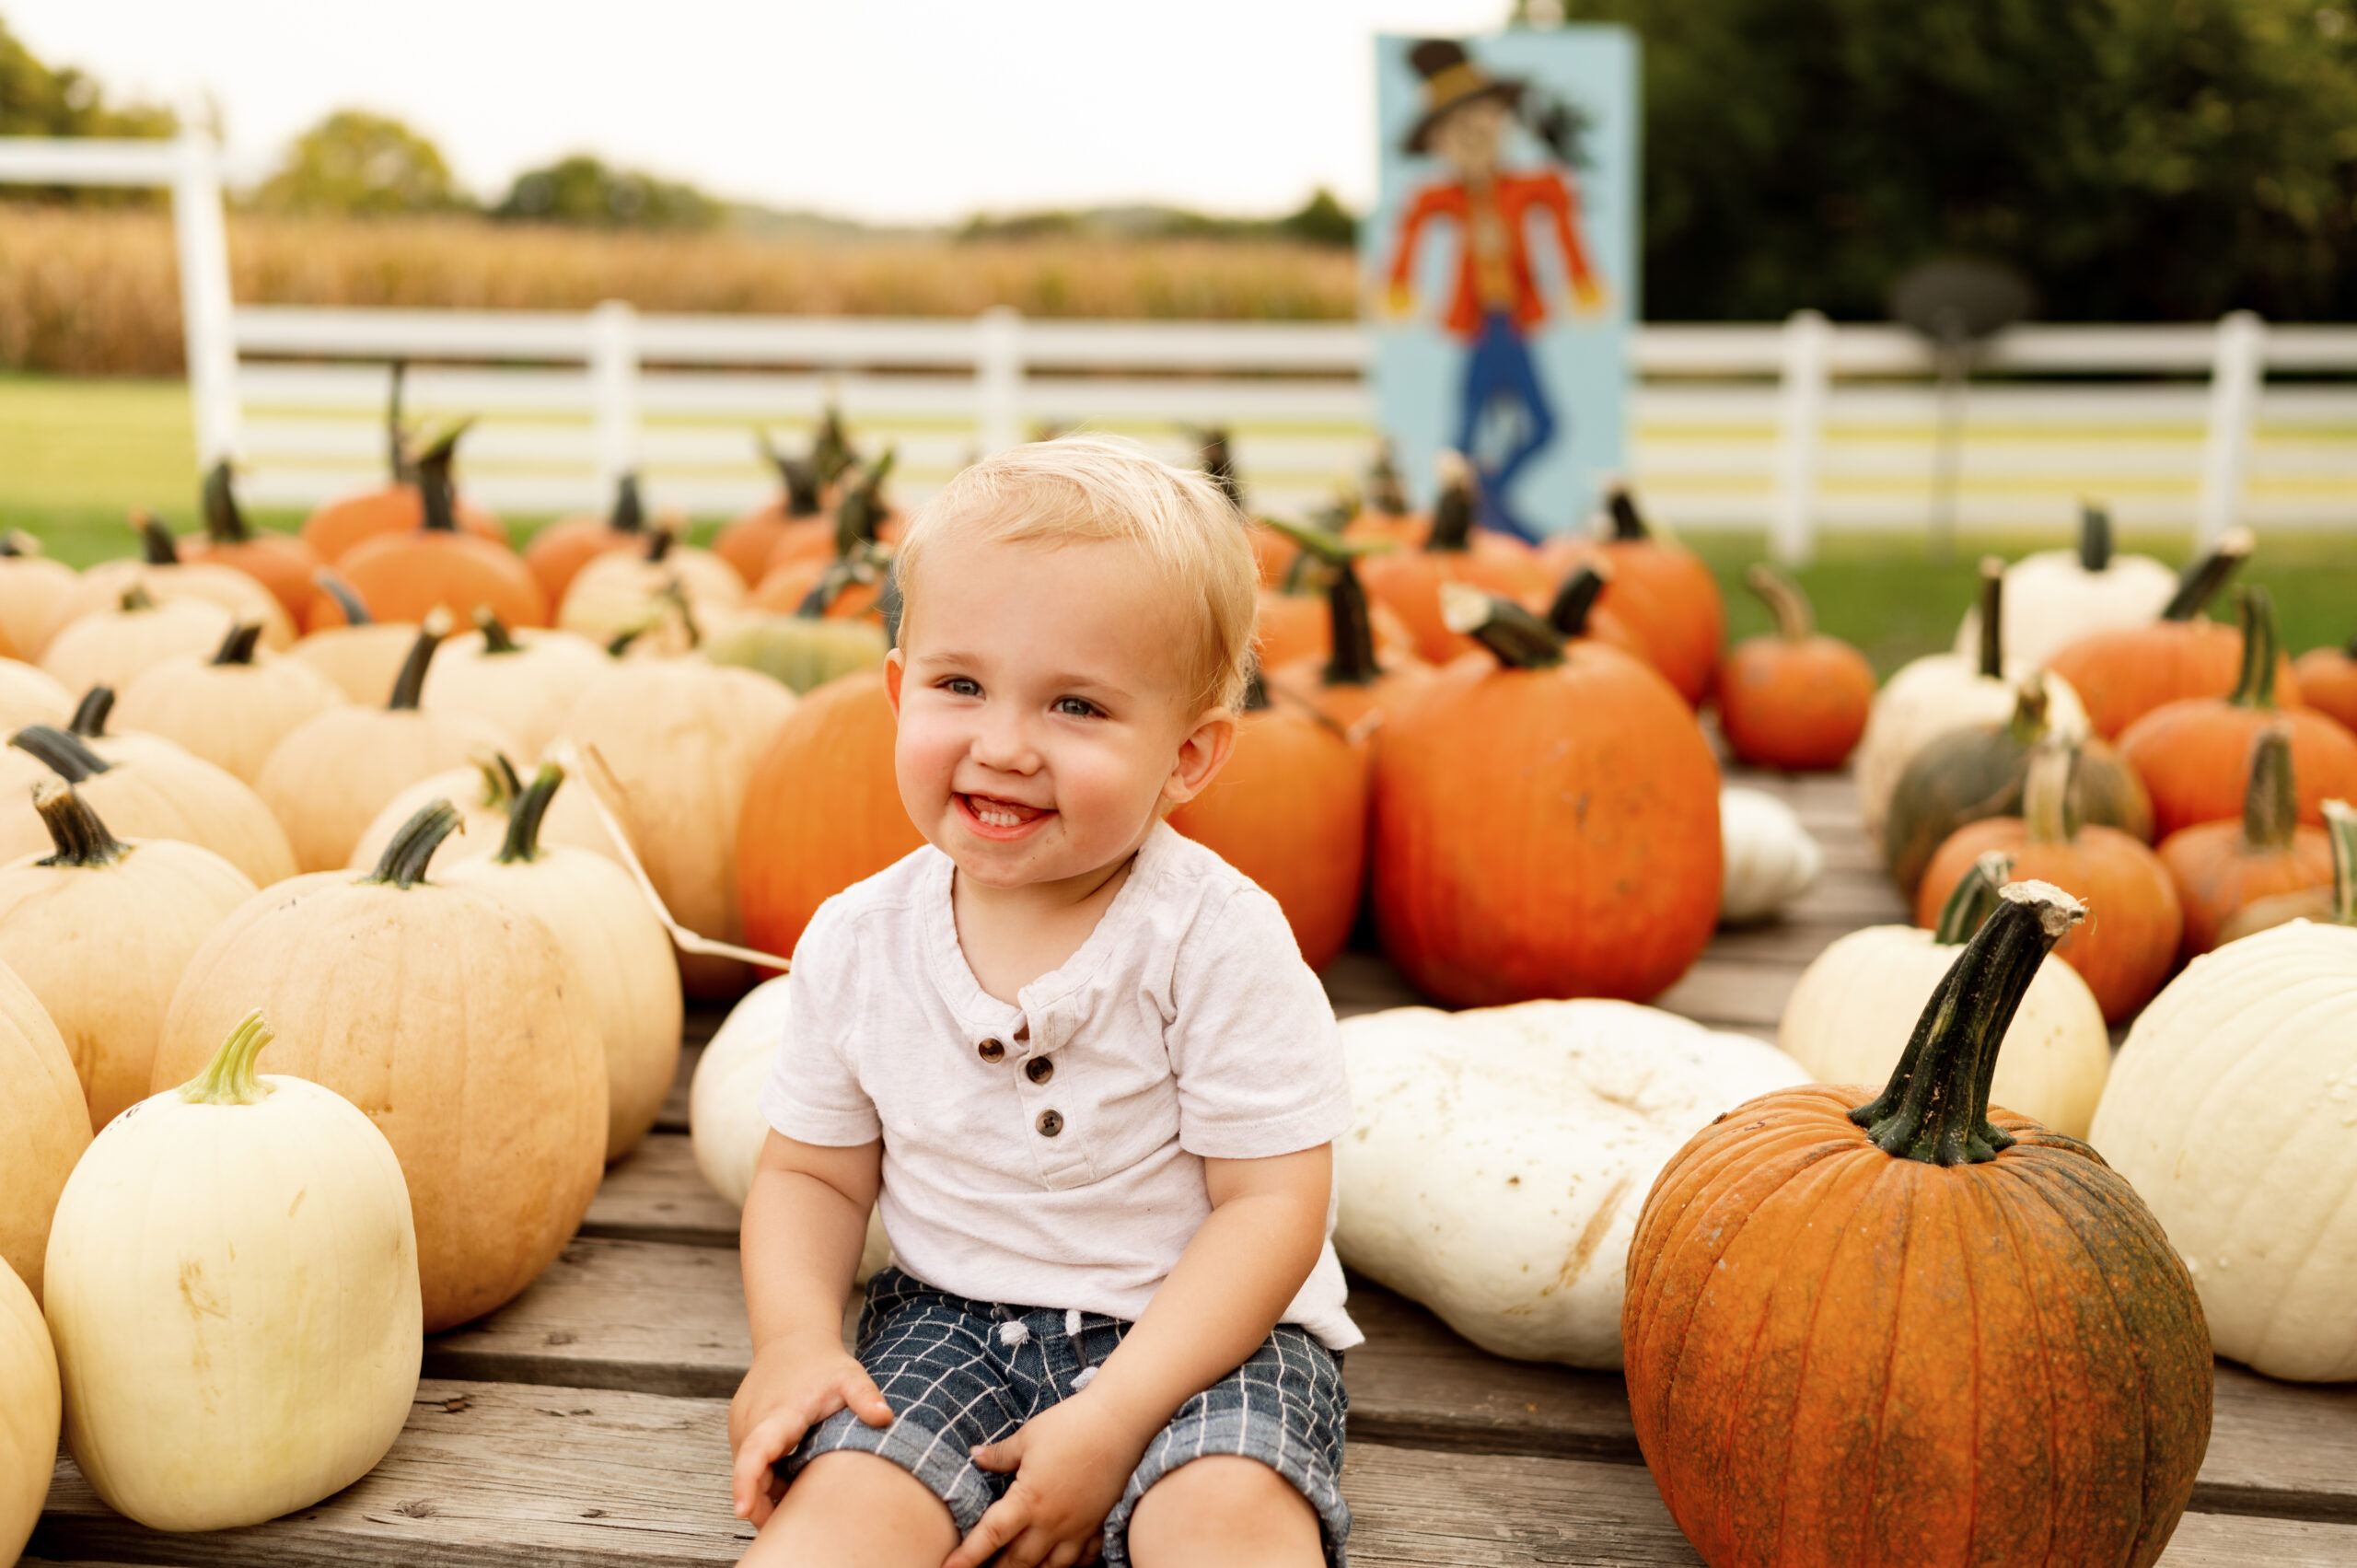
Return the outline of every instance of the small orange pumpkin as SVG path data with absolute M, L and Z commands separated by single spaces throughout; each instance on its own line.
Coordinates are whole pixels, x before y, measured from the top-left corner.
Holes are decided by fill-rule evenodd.
M 552 522 L 534 535 L 523 552 L 524 561 L 540 585 L 548 605 L 561 605 L 575 574 L 591 560 L 599 555 L 644 544 L 646 519 L 636 472 L 621 474 L 611 508 L 604 517 L 572 517 Z
M 2301 656 L 2293 665 L 2302 702 L 2357 732 L 2357 637 L 2343 647 L 2318 647 Z
M 1683 547 L 1654 535 L 1626 487 L 1614 487 L 1605 498 L 1611 531 L 1604 540 L 1568 535 L 1550 541 L 1542 563 L 1565 576 L 1577 565 L 1598 558 L 1609 564 L 1612 578 L 1601 606 L 1636 634 L 1650 659 L 1691 706 L 1699 706 L 1711 689 L 1724 635 L 1724 607 L 1714 577 L 1703 561 Z
M 2333 852 L 2327 830 L 2297 821 L 2297 796 L 2288 727 L 2279 724 L 2262 732 L 2254 745 L 2243 815 L 2238 820 L 2197 824 L 2172 834 L 2157 849 L 2178 893 L 2185 915 L 2182 954 L 2189 960 L 2219 946 L 2224 927 L 2247 906 L 2264 899 L 2333 886 Z
M 899 522 L 883 499 L 883 486 L 897 463 L 896 448 L 888 448 L 859 476 L 858 482 L 846 487 L 836 503 L 832 523 L 813 527 L 799 521 L 781 534 L 764 563 L 761 579 L 785 566 L 804 562 L 847 558 L 897 538 Z
M 387 418 L 389 482 L 382 488 L 327 502 L 312 512 L 302 526 L 301 536 L 325 565 L 336 565 L 353 548 L 381 534 L 409 535 L 424 524 L 425 511 L 408 433 L 401 419 L 401 406 L 406 365 L 398 360 L 392 364 Z M 458 528 L 503 545 L 507 542 L 507 531 L 495 516 L 465 501 L 453 499 L 452 509 Z
M 421 622 L 438 606 L 459 620 L 470 620 L 478 607 L 486 607 L 511 628 L 549 625 L 549 603 L 531 570 L 505 545 L 460 530 L 454 506 L 449 470 L 461 425 L 447 433 L 420 455 L 417 472 L 424 521 L 414 532 L 382 534 L 354 546 L 336 562 L 337 570 L 378 617 Z M 338 623 L 342 612 L 333 600 L 315 601 L 308 621 L 315 627 Z
M 183 562 L 203 562 L 241 571 L 269 590 L 294 624 L 298 624 L 314 592 L 312 578 L 321 564 L 315 550 L 298 536 L 251 528 L 235 497 L 230 464 L 224 459 L 208 470 L 202 492 L 205 535 L 178 540 L 178 554 Z
M 1413 636 L 1418 655 L 1431 664 L 1441 664 L 1474 649 L 1474 641 L 1448 629 L 1441 608 L 1444 585 L 1459 583 L 1510 599 L 1533 613 L 1544 609 L 1553 589 L 1551 581 L 1528 547 L 1504 535 L 1475 527 L 1478 503 L 1472 469 L 1460 458 L 1446 453 L 1444 487 L 1436 503 L 1429 534 L 1418 548 L 1368 556 L 1360 571 L 1369 597 L 1397 615 Z
M 714 541 L 713 550 L 737 570 L 748 589 L 757 587 L 769 570 L 772 553 L 788 535 L 814 540 L 823 548 L 832 539 L 832 529 L 821 515 L 823 493 L 853 460 L 837 409 L 830 405 L 814 433 L 810 455 L 799 459 L 779 450 L 764 430 L 756 434 L 763 456 L 778 471 L 784 489 L 780 496 L 727 524 Z
M 1383 645 L 1376 633 L 1376 608 L 1370 603 L 1355 565 L 1362 548 L 1353 541 L 1334 540 L 1303 547 L 1328 550 L 1324 645 L 1269 671 L 1270 689 L 1312 709 L 1346 734 L 1364 741 L 1373 739 L 1375 724 L 1430 685 L 1435 672 L 1413 655 L 1403 630 L 1397 642 Z
M 1766 565 L 1756 563 L 1746 572 L 1746 583 L 1768 606 L 1777 624 L 1772 634 L 1746 639 L 1732 649 L 1718 671 L 1717 694 L 1722 730 L 1737 760 L 1752 766 L 1801 772 L 1840 769 L 1861 738 L 1876 688 L 1873 667 L 1854 645 L 1814 632 L 1808 600 L 1796 584 Z

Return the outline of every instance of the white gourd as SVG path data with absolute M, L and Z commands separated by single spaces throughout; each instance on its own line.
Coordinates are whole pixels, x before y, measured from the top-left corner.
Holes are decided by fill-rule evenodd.
M 744 1205 L 769 1129 L 759 1099 L 786 1031 L 789 976 L 779 976 L 757 986 L 737 1003 L 704 1050 L 691 1079 L 690 1114 L 692 1149 L 699 1170 L 714 1191 L 735 1206 Z M 888 1260 L 889 1248 L 878 1214 L 872 1210 L 856 1278 L 862 1282 Z
M 6 1261 L 0 1259 L 0 1563 L 14 1563 L 38 1521 L 55 1468 L 62 1410 L 60 1378 L 49 1331 L 32 1295 Z
M 1742 924 L 1771 919 L 1813 887 L 1823 870 L 1823 851 L 1787 804 L 1766 792 L 1742 786 L 1726 786 L 1722 789 L 1720 819 L 1723 842 L 1723 890 L 1720 920 L 1723 924 Z
M 64 1379 L 65 1440 L 85 1477 L 107 1504 L 156 1530 L 202 1530 L 255 1524 L 310 1505 L 365 1475 L 389 1447 L 408 1417 L 421 1367 L 423 1331 L 417 1254 L 407 1186 L 392 1148 L 369 1118 L 336 1094 L 306 1080 L 252 1071 L 270 1033 L 257 1012 L 239 1023 L 203 1074 L 137 1104 L 95 1138 L 63 1193 L 48 1250 L 46 1310 Z
M 2328 1383 L 2357 1378 L 2357 928 L 2299 920 L 2226 945 L 2194 961 L 2151 1003 L 2131 1029 L 2096 1115 L 2088 1140 L 2144 1199 L 2191 1272 L 2219 1353 L 2276 1378 Z
M 1334 1243 L 1344 1264 L 1426 1306 L 1471 1342 L 1502 1355 L 1617 1369 L 1627 1254 L 1639 1213 L 1660 1169 L 1685 1142 L 1720 1114 L 1756 1096 L 1808 1081 L 1801 1065 L 1756 1039 L 1710 1030 L 1674 1015 L 1621 1001 L 1541 1001 L 1452 1014 L 1418 1006 L 1360 1016 L 1340 1026 L 1356 1122 L 1334 1145 L 1340 1214 Z
M 2111 552 L 2109 518 L 2105 509 L 2088 505 L 2082 512 L 2082 544 L 2076 549 L 2033 552 L 2004 570 L 2004 603 L 2002 652 L 2007 665 L 2040 666 L 2069 644 L 2093 633 L 2142 626 L 2156 620 L 2178 591 L 2178 574 L 2153 557 Z M 1966 612 L 1953 649 L 1959 656 L 1975 657 L 1979 650 L 1980 612 L 1977 606 Z

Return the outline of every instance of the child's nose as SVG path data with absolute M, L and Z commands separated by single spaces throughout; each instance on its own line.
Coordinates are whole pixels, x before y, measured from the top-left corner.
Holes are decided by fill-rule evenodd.
M 970 753 L 975 761 L 996 772 L 1027 773 L 1038 770 L 1039 757 L 1021 715 L 1003 709 L 996 714 L 986 714 L 975 733 Z

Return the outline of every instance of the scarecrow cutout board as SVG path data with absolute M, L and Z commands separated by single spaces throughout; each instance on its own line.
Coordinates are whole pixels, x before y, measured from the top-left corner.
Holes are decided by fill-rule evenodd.
M 1482 479 L 1482 525 L 1535 539 L 1583 524 L 1607 477 L 1624 470 L 1628 339 L 1638 305 L 1638 41 L 1630 29 L 1596 24 L 1454 41 L 1387 35 L 1376 38 L 1379 203 L 1361 229 L 1361 261 L 1375 329 L 1377 412 L 1415 502 L 1430 502 L 1438 451 L 1462 451 Z

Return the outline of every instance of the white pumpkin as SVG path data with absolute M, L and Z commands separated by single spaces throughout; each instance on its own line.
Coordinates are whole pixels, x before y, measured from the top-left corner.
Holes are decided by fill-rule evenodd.
M 198 1078 L 140 1102 L 95 1138 L 61 1198 L 47 1257 L 46 1312 L 64 1378 L 65 1439 L 90 1486 L 110 1507 L 154 1529 L 199 1531 L 255 1524 L 311 1504 L 365 1475 L 389 1447 L 408 1417 L 421 1367 L 423 1333 L 417 1253 L 407 1187 L 391 1146 L 369 1119 L 340 1096 L 303 1079 L 253 1072 L 254 1058 L 272 1037 L 258 1012 L 243 1020 Z
M 365 830 L 346 865 L 350 870 L 374 871 L 399 830 L 425 806 L 439 798 L 449 798 L 461 811 L 461 827 L 435 849 L 428 876 L 458 863 L 496 854 L 505 839 L 509 806 L 522 786 L 500 755 L 487 751 L 471 766 L 433 774 L 396 795 Z M 620 856 L 585 790 L 560 792 L 540 825 L 540 842 L 592 851 L 620 864 Z
M 1741 924 L 1771 919 L 1813 887 L 1823 870 L 1823 851 L 1787 804 L 1766 792 L 1740 785 L 1722 788 L 1720 819 L 1723 845 L 1723 890 L 1720 920 L 1723 924 Z
M 132 681 L 113 708 L 112 721 L 123 730 L 158 735 L 251 785 L 270 753 L 285 735 L 322 711 L 346 703 L 345 695 L 331 679 L 305 662 L 267 653 L 253 646 L 259 626 L 247 621 L 210 658 L 184 653 L 157 662 Z
M 2096 632 L 2131 628 L 2154 621 L 2177 593 L 2179 575 L 2151 556 L 2113 553 L 2108 511 L 2089 504 L 2082 509 L 2080 544 L 2076 549 L 2037 552 L 2010 565 L 2004 572 L 2002 656 L 2008 665 L 2040 666 L 2071 642 Z M 1980 644 L 1979 606 L 1966 612 L 1953 649 L 1959 656 L 1977 657 Z
M 770 1130 L 758 1102 L 786 1030 L 789 976 L 781 975 L 758 985 L 737 1004 L 703 1051 L 691 1080 L 690 1114 L 692 1149 L 700 1171 L 715 1192 L 740 1209 L 749 1191 L 761 1149 Z M 889 1260 L 889 1247 L 877 1214 L 872 1211 L 856 1277 L 861 1283 Z
M 426 676 L 420 705 L 424 712 L 473 717 L 509 736 L 519 750 L 516 762 L 526 767 L 539 760 L 579 692 L 611 663 L 601 645 L 567 631 L 522 629 L 510 633 L 493 617 L 485 629 L 451 639 L 438 652 Z
M 709 630 L 743 607 L 748 595 L 742 577 L 717 554 L 679 543 L 672 531 L 650 532 L 647 549 L 614 551 L 592 558 L 575 575 L 557 614 L 557 626 L 604 645 L 625 633 L 642 629 L 660 614 L 668 593 L 675 592 L 697 624 Z
M 37 667 L 10 658 L 0 658 L 0 733 L 11 733 L 31 724 L 65 725 L 74 711 L 75 700 L 68 689 Z
M 1428 1307 L 1471 1342 L 1502 1355 L 1605 1369 L 1621 1365 L 1620 1324 L 1628 1247 L 1647 1192 L 1669 1156 L 1715 1117 L 1755 1096 L 1808 1081 L 1801 1065 L 1756 1039 L 1710 1030 L 1674 1015 L 1621 1001 L 1543 1001 L 1451 1014 L 1417 1006 L 1360 1016 L 1340 1026 L 1356 1122 L 1334 1146 L 1340 1216 L 1334 1242 L 1344 1264 Z
M 59 1372 L 48 1329 L 31 1293 L 5 1260 L 0 1259 L 0 1563 L 15 1563 L 39 1518 L 55 1467 L 62 1411 Z
M 99 684 L 122 691 L 154 665 L 177 655 L 210 656 L 238 621 L 231 611 L 203 598 L 150 599 L 137 593 L 126 595 L 123 608 L 89 612 L 60 627 L 46 644 L 39 665 L 69 691 L 83 692 Z
M 2238 940 L 2196 958 L 2142 1012 L 2119 1052 L 2088 1139 L 2145 1201 L 2192 1273 L 2218 1353 L 2280 1379 L 2328 1382 L 2357 1379 L 2357 928 L 2298 921 Z

